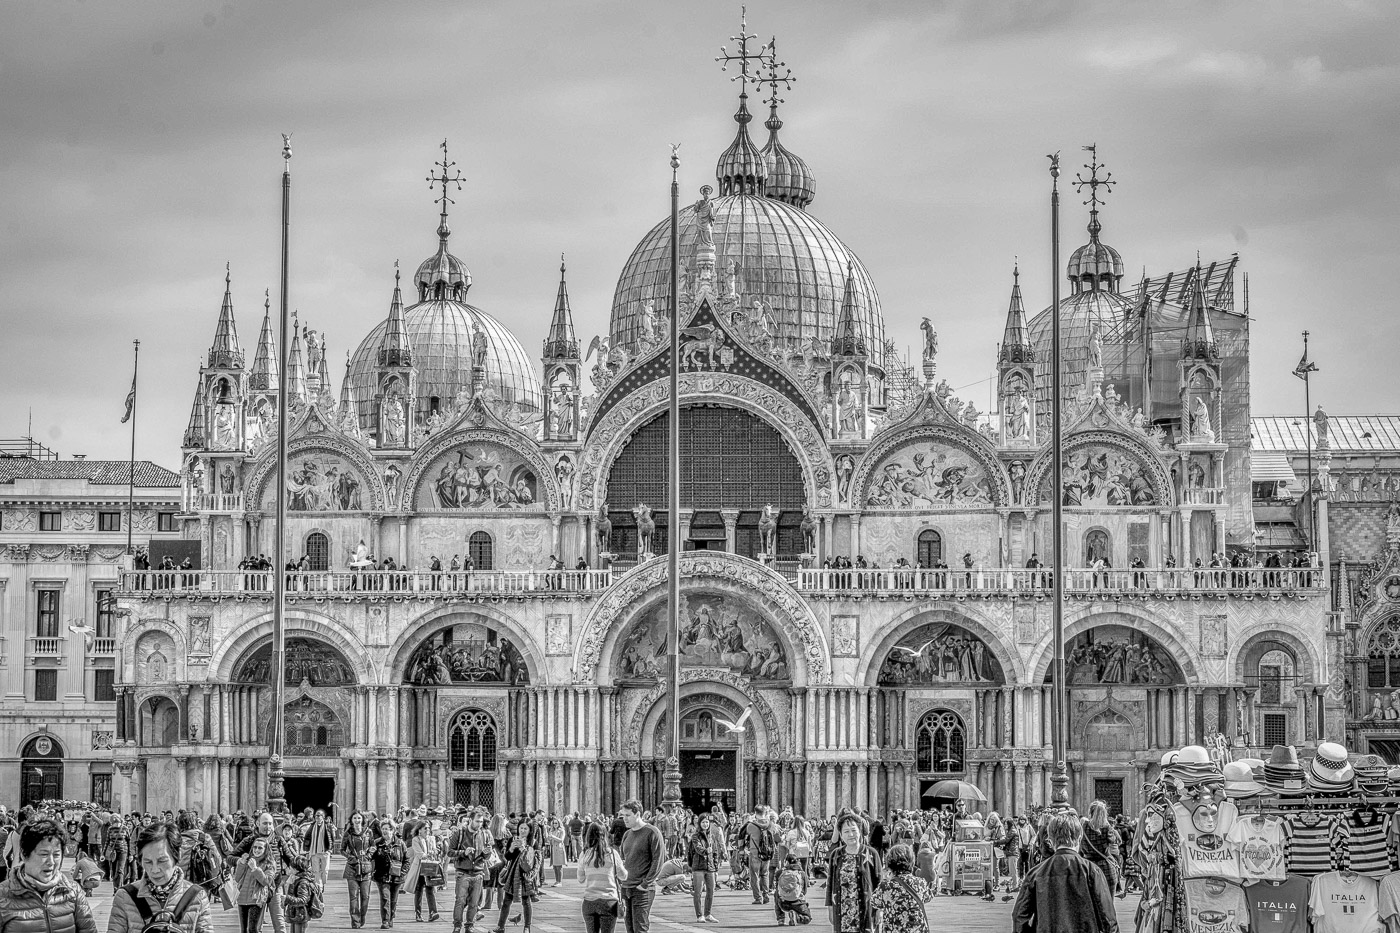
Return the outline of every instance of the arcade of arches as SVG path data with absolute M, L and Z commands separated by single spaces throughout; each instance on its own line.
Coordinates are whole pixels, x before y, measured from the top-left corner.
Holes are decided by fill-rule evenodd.
M 669 741 L 659 659 L 665 658 L 663 604 L 629 608 L 629 621 L 608 640 L 597 686 L 556 683 L 518 636 L 487 615 L 465 610 L 436 617 L 399 642 L 394 685 L 364 683 L 361 664 L 317 632 L 294 629 L 289 636 L 283 744 L 291 805 L 383 809 L 410 802 L 574 809 L 613 808 L 626 797 L 658 798 Z M 1051 718 L 1048 679 L 1038 667 L 1033 685 L 1010 673 L 1015 654 L 955 610 L 931 610 L 906 621 L 869 664 L 867 685 L 850 688 L 808 683 L 792 641 L 758 601 L 699 583 L 683 595 L 681 756 L 685 800 L 740 808 L 764 801 L 824 811 L 851 800 L 873 807 L 918 800 L 936 780 L 959 777 L 985 788 L 990 806 L 1013 811 L 1047 798 Z M 1197 688 L 1170 649 L 1119 613 L 1079 631 L 1068 643 L 1069 754 L 1077 792 L 1133 804 L 1135 789 L 1151 776 L 1162 750 L 1199 735 L 1247 733 L 1250 744 L 1294 735 L 1310 712 L 1292 701 L 1291 683 L 1302 675 L 1295 647 L 1287 641 L 1260 637 L 1241 648 L 1241 688 Z M 156 639 L 139 643 L 151 656 L 136 659 L 142 682 L 121 692 L 118 747 L 138 753 L 116 763 L 132 780 L 119 784 L 116 804 L 136 809 L 164 808 L 184 799 L 222 810 L 258 805 L 265 795 L 270 647 L 265 637 L 238 651 L 228 684 L 170 685 L 151 678 L 168 675 L 173 647 Z M 24 753 L 45 783 L 34 794 L 62 787 L 62 767 L 30 748 Z M 1371 671 L 1377 682 L 1388 676 L 1388 654 Z M 749 714 L 742 738 L 724 728 Z

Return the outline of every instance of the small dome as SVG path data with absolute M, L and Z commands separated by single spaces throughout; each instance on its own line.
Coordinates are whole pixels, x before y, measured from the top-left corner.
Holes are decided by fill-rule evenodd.
M 1115 384 L 1124 397 L 1141 382 L 1139 360 L 1141 341 L 1137 338 L 1138 326 L 1133 303 L 1115 291 L 1089 287 L 1062 298 L 1060 305 L 1061 393 L 1065 401 L 1077 399 L 1088 382 L 1092 335 L 1097 329 L 1102 347 L 1101 365 L 1106 382 Z M 1051 345 L 1052 311 L 1048 307 L 1032 318 L 1027 327 L 1030 342 L 1035 349 L 1037 393 L 1044 412 L 1048 410 L 1051 382 Z
M 472 282 L 471 275 L 464 262 L 449 252 L 448 243 L 451 232 L 444 214 L 437 232 L 441 240 L 437 253 L 423 262 L 414 276 L 420 302 L 432 299 L 462 301 Z
M 735 194 L 760 195 L 764 193 L 767 174 L 767 160 L 764 154 L 753 142 L 748 133 L 747 124 L 753 120 L 747 109 L 747 95 L 741 93 L 739 111 L 733 116 L 739 127 L 734 140 L 719 158 L 716 170 L 720 196 Z
M 778 139 L 778 132 L 783 125 L 777 114 L 776 107 L 772 107 L 765 125 L 770 131 L 769 139 L 762 152 L 767 165 L 766 196 L 806 210 L 815 197 L 815 182 L 813 174 L 805 161 L 785 148 Z
M 1121 256 L 1115 249 L 1099 241 L 1101 226 L 1097 219 L 1097 211 L 1093 211 L 1088 229 L 1090 241 L 1073 252 L 1067 266 L 1067 276 L 1073 284 L 1075 291 L 1099 289 L 1116 292 L 1124 271 Z

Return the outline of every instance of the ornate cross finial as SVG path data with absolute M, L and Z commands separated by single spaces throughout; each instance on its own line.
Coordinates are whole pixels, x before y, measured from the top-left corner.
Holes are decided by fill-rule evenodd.
M 449 175 L 449 171 L 457 166 L 457 162 L 448 160 L 448 144 L 445 138 L 440 146 L 443 152 L 442 161 L 434 164 L 434 169 L 441 168 L 442 172 L 441 177 L 431 172 L 427 179 L 431 188 L 440 184 L 442 188 L 441 195 L 435 199 L 435 203 L 441 203 L 443 218 L 447 213 L 447 204 L 456 202 L 447 194 L 448 184 L 455 184 L 461 191 L 461 173 L 459 169 L 453 174 Z
M 790 90 L 792 84 L 796 79 L 784 61 L 777 60 L 776 51 L 776 38 L 774 35 L 766 47 L 766 54 L 760 60 L 762 64 L 767 66 L 767 74 L 761 78 L 761 82 L 770 85 L 770 97 L 764 101 L 774 110 L 778 104 L 786 102 L 778 96 L 778 84 L 784 84 L 784 90 Z
M 721 55 L 714 60 L 721 63 L 722 71 L 726 71 L 729 63 L 735 61 L 740 62 L 740 74 L 731 77 L 730 81 L 739 81 L 745 88 L 750 83 L 757 83 L 758 79 L 749 74 L 749 62 L 753 60 L 763 63 L 770 50 L 769 45 L 765 44 L 756 52 L 749 51 L 749 41 L 757 39 L 757 34 L 747 34 L 746 7 L 741 7 L 741 27 L 738 35 L 730 36 L 730 41 L 739 43 L 736 55 L 729 53 L 725 46 L 721 46 Z
M 1098 206 L 1104 202 L 1097 192 L 1099 187 L 1105 187 L 1105 195 L 1111 192 L 1112 186 L 1116 184 L 1110 172 L 1105 171 L 1103 177 L 1099 178 L 1099 171 L 1105 167 L 1097 161 L 1096 144 L 1091 144 L 1082 148 L 1091 153 L 1091 163 L 1082 166 L 1090 171 L 1090 178 L 1086 180 L 1082 177 L 1082 173 L 1077 174 L 1074 184 L 1077 192 L 1082 193 L 1082 189 L 1086 186 L 1090 187 L 1091 195 L 1090 199 L 1082 203 L 1091 206 L 1091 213 L 1097 213 Z

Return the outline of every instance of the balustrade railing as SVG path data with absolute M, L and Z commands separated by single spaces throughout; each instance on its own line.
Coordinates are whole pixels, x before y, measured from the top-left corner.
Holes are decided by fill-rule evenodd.
M 600 592 L 610 585 L 614 576 L 610 570 L 477 571 L 339 571 L 285 572 L 286 592 L 291 596 L 331 596 L 342 597 L 421 594 L 448 597 L 460 595 L 538 595 Z M 124 595 L 137 595 L 145 593 L 207 595 L 271 595 L 274 583 L 273 571 L 243 571 L 152 570 L 122 573 L 121 588 Z
M 243 507 L 242 494 L 217 494 L 201 493 L 195 497 L 196 508 L 202 511 L 241 511 Z
M 1065 570 L 1065 592 L 1076 595 L 1112 594 L 1233 593 L 1320 593 L 1326 589 L 1325 573 L 1320 569 L 1262 568 L 1198 568 L 1101 570 L 1074 568 Z M 798 571 L 797 586 L 798 590 L 827 593 L 918 594 L 1049 594 L 1052 586 L 1051 571 L 1044 569 L 926 569 L 910 568 L 850 569 L 805 569 Z
M 65 639 L 61 637 L 48 637 L 30 636 L 30 656 L 47 657 L 56 657 L 61 655 Z
M 115 654 L 116 640 L 114 637 L 94 637 L 92 644 L 92 654 L 95 656 L 106 656 Z

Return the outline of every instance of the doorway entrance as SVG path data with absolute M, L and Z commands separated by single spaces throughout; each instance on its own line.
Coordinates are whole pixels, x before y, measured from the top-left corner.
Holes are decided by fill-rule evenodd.
M 706 812 L 716 803 L 722 804 L 728 813 L 737 811 L 737 749 L 685 749 L 681 750 L 681 791 L 683 804 L 694 812 Z
M 1103 800 L 1107 806 L 1109 815 L 1112 816 L 1123 812 L 1123 799 L 1124 783 L 1121 778 L 1097 778 L 1093 779 L 1094 798 Z
M 453 786 L 454 801 L 457 805 L 466 807 L 475 806 L 493 810 L 495 806 L 494 799 L 494 779 L 454 779 Z
M 21 805 L 37 805 L 42 801 L 48 799 L 56 800 L 63 799 L 64 775 L 63 749 L 55 739 L 48 735 L 42 735 L 32 739 L 21 751 Z
M 330 815 L 335 793 L 335 777 L 288 776 L 285 780 L 286 805 L 289 813 L 296 814 L 309 807 L 313 809 L 323 809 Z

